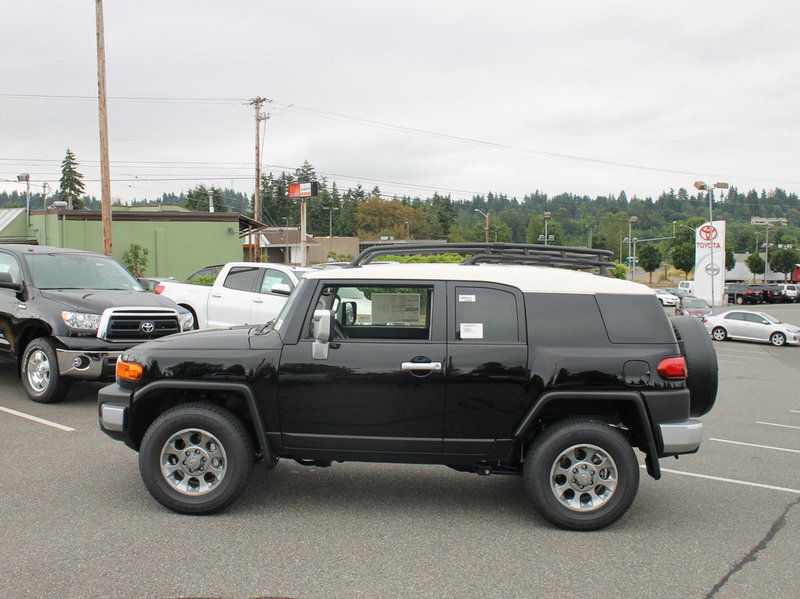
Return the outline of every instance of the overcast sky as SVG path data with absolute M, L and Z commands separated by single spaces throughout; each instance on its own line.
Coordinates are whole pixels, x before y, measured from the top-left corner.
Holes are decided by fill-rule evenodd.
M 307 1 L 105 0 L 105 20 L 112 196 L 127 201 L 211 184 L 253 193 L 255 113 L 246 100 L 259 96 L 271 99 L 262 161 L 268 171 L 293 170 L 306 160 L 341 187 L 379 185 L 383 193 L 428 196 L 436 190 L 461 199 L 491 191 L 521 198 L 532 191 L 602 195 L 613 193 L 656 197 L 663 190 L 691 187 L 694 180 L 727 181 L 741 190 L 782 188 L 800 194 L 798 111 L 800 104 L 800 58 L 796 39 L 800 5 L 787 1 L 737 2 L 717 0 L 523 2 L 342 0 Z M 66 147 L 75 152 L 90 193 L 99 197 L 99 155 L 94 1 L 0 0 L 0 75 L 0 190 L 22 190 L 15 176 L 29 171 L 33 185 L 57 184 Z

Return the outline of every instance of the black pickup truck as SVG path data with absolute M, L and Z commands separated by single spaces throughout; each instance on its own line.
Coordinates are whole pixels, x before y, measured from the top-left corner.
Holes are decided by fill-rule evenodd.
M 56 402 L 64 398 L 74 380 L 113 380 L 115 359 L 124 351 L 139 343 L 193 328 L 192 315 L 169 300 L 146 292 L 140 283 L 112 258 L 85 251 L 52 247 L 8 244 L 0 246 L 0 358 L 15 362 L 21 376 L 23 388 L 32 400 L 44 403 Z
M 102 431 L 138 451 L 141 477 L 155 499 L 172 510 L 193 514 L 209 514 L 228 507 L 244 489 L 256 459 L 272 469 L 281 458 L 320 468 L 344 461 L 442 464 L 466 473 L 521 475 L 534 505 L 548 520 L 564 528 L 587 530 L 605 527 L 623 515 L 634 499 L 639 483 L 639 467 L 633 448 L 642 450 L 649 475 L 660 478 L 659 458 L 696 452 L 701 444 L 702 424 L 697 418 L 710 410 L 716 398 L 718 364 L 708 333 L 692 316 L 668 318 L 654 292 L 645 286 L 584 271 L 607 271 L 611 265 L 609 251 L 519 244 L 448 244 L 370 248 L 347 267 L 306 273 L 275 320 L 256 326 L 188 332 L 139 345 L 125 352 L 117 363 L 117 381 L 99 391 L 98 415 Z M 457 252 L 468 256 L 461 264 L 366 264 L 379 254 Z

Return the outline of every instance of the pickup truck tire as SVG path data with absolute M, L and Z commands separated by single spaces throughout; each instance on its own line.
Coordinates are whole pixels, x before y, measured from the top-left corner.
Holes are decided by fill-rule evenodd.
M 41 403 L 53 403 L 64 400 L 73 382 L 59 373 L 57 356 L 54 344 L 49 338 L 39 337 L 30 341 L 23 353 L 20 370 L 23 388 L 31 400 Z
M 639 467 L 632 447 L 622 433 L 603 422 L 587 419 L 568 419 L 556 423 L 545 429 L 527 451 L 523 469 L 523 480 L 526 491 L 537 509 L 547 520 L 559 527 L 571 530 L 596 530 L 613 523 L 625 513 L 635 498 L 639 483 Z
M 141 476 L 149 492 L 161 504 L 174 511 L 187 514 L 210 514 L 223 510 L 239 496 L 246 486 L 252 472 L 254 461 L 254 452 L 249 434 L 240 420 L 228 410 L 215 405 L 203 403 L 192 403 L 178 406 L 163 413 L 149 426 L 141 443 L 139 461 Z

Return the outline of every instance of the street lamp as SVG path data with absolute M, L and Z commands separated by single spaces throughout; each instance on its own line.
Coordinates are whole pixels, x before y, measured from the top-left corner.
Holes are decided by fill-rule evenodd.
M 17 176 L 17 181 L 26 183 L 26 215 L 27 227 L 30 228 L 30 175 L 27 173 L 23 173 L 18 175 Z
M 543 213 L 545 227 L 544 240 L 544 245 L 548 245 L 549 236 L 548 235 L 548 222 L 551 217 L 551 212 L 547 211 Z
M 490 218 L 488 213 L 486 213 L 479 209 L 475 208 L 474 211 L 481 214 L 485 217 L 485 241 L 488 245 L 489 241 L 489 234 Z
M 335 211 L 339 209 L 338 207 L 329 207 L 323 206 L 322 208 L 323 210 L 327 210 L 329 213 L 329 238 L 332 238 L 332 215 L 333 211 Z
M 627 238 L 628 248 L 628 262 L 632 256 L 632 244 L 633 240 L 632 233 L 632 223 L 638 221 L 638 216 L 631 216 L 629 219 L 629 234 Z M 633 276 L 631 276 L 631 280 L 633 280 Z M 632 271 L 630 275 L 633 275 Z
M 719 182 L 715 183 L 710 188 L 704 181 L 694 181 L 694 187 L 699 191 L 706 191 L 708 196 L 709 206 L 709 224 L 711 231 L 715 230 L 713 224 L 713 189 L 729 189 L 729 184 L 725 182 Z M 711 309 L 715 306 L 714 273 L 715 269 L 714 264 L 713 237 L 709 246 L 711 286 Z

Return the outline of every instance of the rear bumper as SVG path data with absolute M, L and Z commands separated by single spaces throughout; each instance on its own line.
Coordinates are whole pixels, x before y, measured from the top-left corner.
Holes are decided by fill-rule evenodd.
M 703 425 L 701 421 L 696 419 L 689 419 L 681 422 L 665 423 L 659 425 L 663 446 L 663 455 L 671 455 L 693 453 L 698 450 L 702 440 L 702 433 Z

